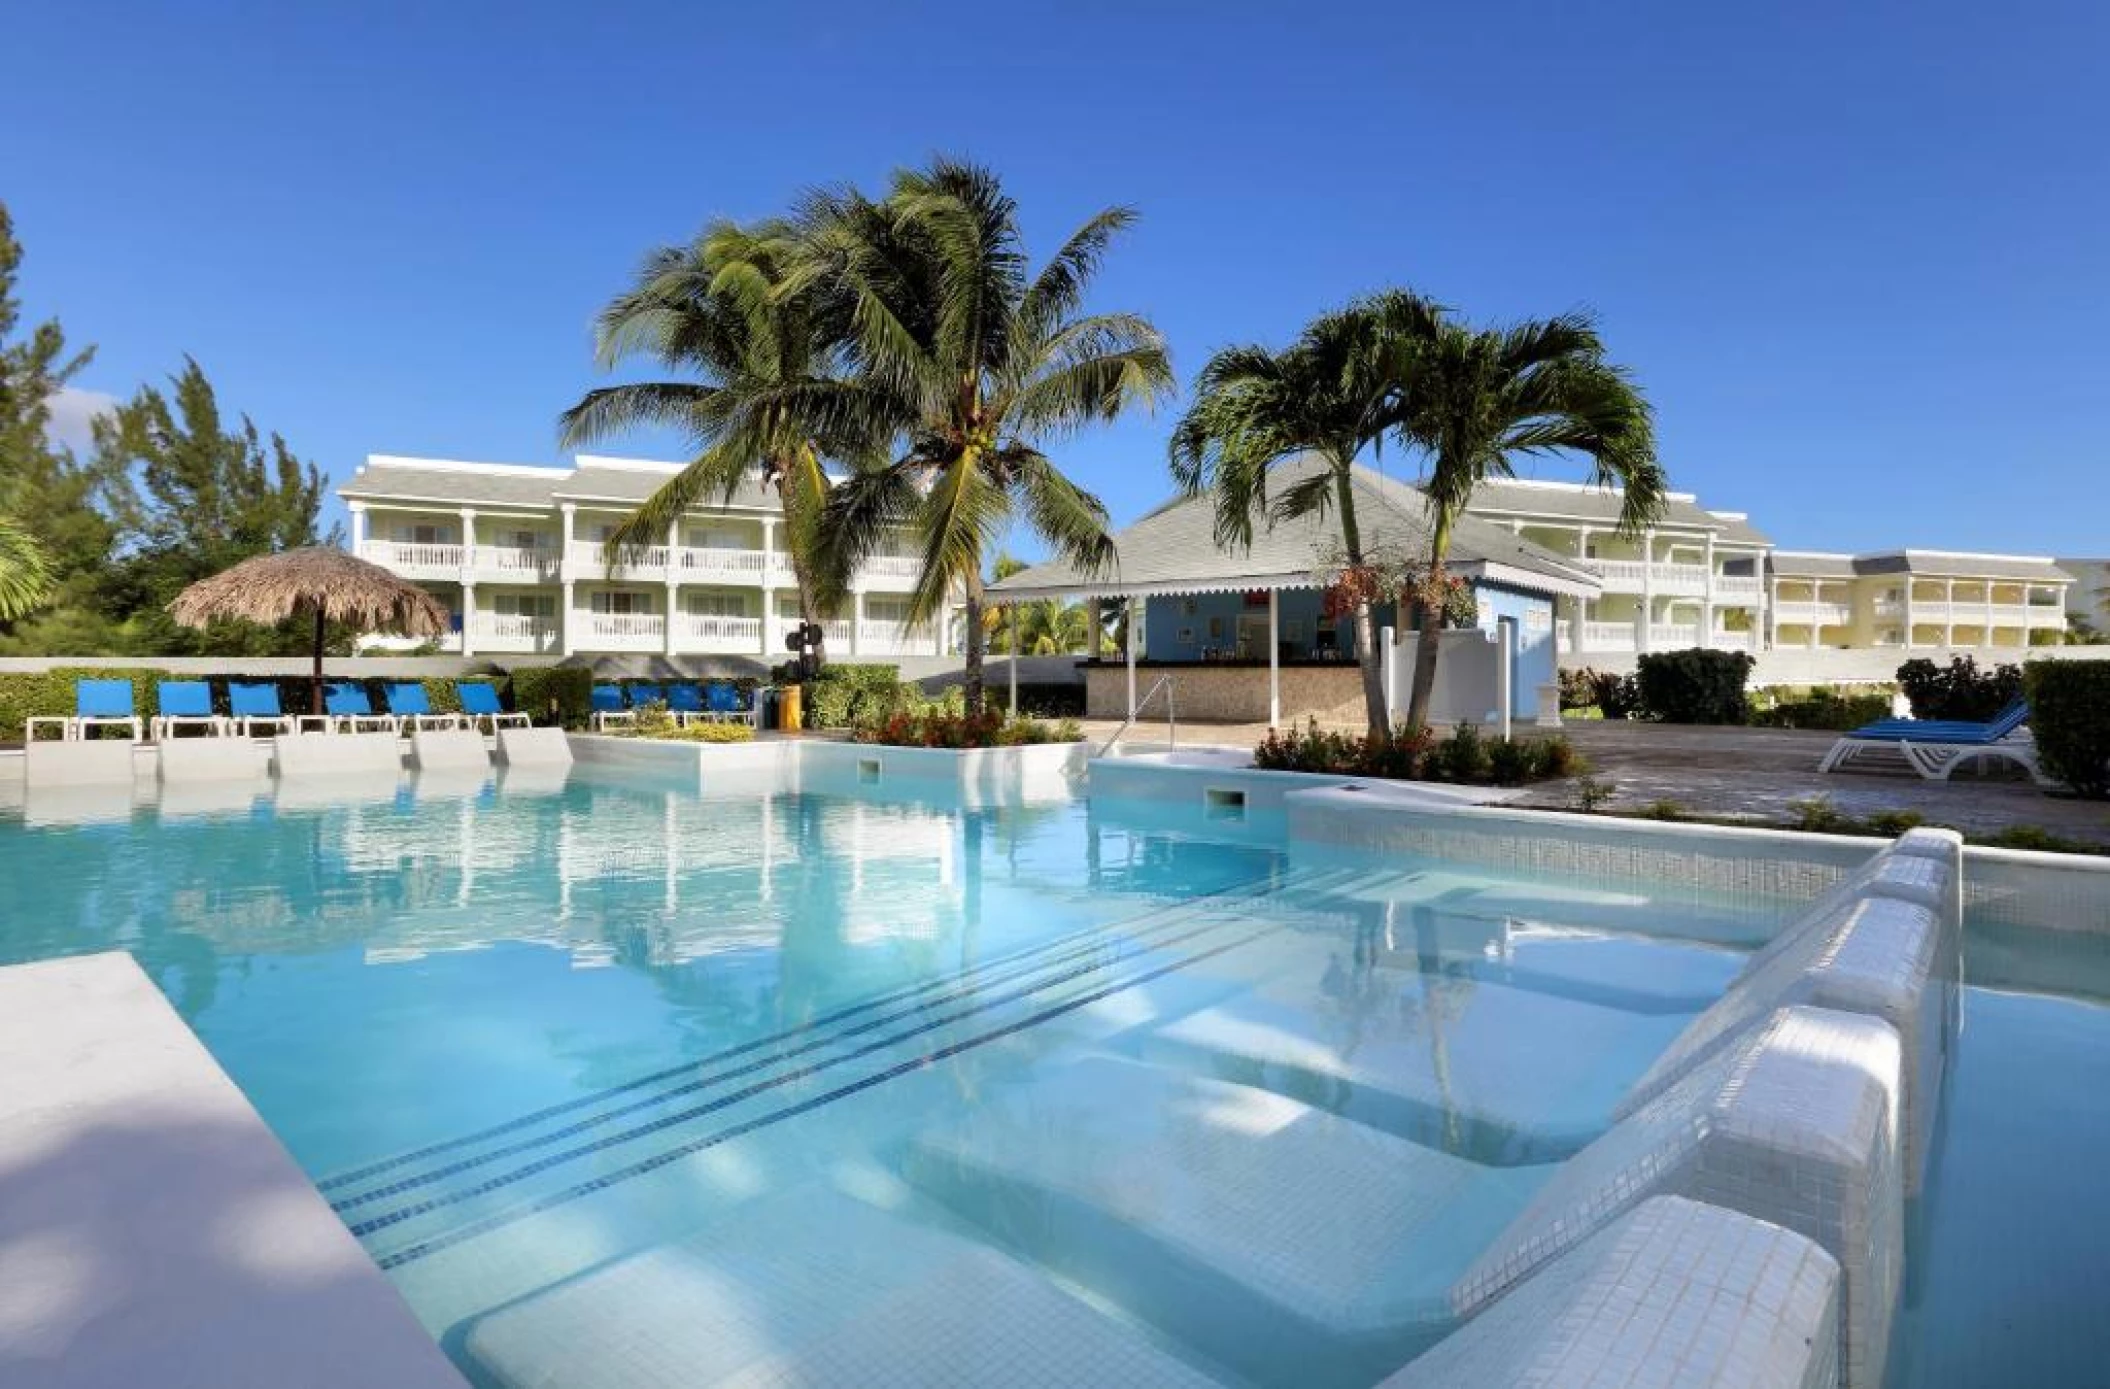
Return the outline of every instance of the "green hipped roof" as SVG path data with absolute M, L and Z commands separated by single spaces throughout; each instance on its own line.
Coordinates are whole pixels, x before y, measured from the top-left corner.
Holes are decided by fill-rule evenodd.
M 1205 494 L 1172 499 L 1114 535 L 1118 563 L 1101 576 L 1085 575 L 1061 559 L 1038 564 L 991 586 L 990 596 L 1002 600 L 1083 594 L 1192 593 L 1316 587 L 1323 555 L 1338 549 L 1339 523 L 1333 512 L 1274 523 L 1256 519 L 1250 548 L 1220 548 L 1215 539 L 1215 497 Z M 1519 538 L 1508 529 L 1467 515 L 1453 529 L 1450 564 L 1453 572 L 1538 592 L 1592 595 L 1600 589 L 1597 579 L 1544 548 Z M 1409 484 L 1358 464 L 1353 481 L 1358 521 L 1366 553 L 1402 557 L 1426 556 L 1431 535 L 1425 496 Z M 1326 467 L 1316 458 L 1284 464 L 1271 482 L 1271 496 Z

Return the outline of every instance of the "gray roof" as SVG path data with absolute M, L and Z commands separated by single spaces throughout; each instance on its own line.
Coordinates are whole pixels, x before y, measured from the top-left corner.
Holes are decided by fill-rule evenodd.
M 1767 558 L 1768 571 L 1777 577 L 1835 579 L 1851 579 L 1857 576 L 1854 560 L 1849 555 L 1827 554 L 1774 550 Z
M 1523 517 L 1544 516 L 1609 526 L 1616 525 L 1625 502 L 1621 490 L 1520 479 L 1490 479 L 1476 486 L 1468 511 L 1479 514 Z M 1700 507 L 1691 494 L 1671 493 L 1657 525 L 1722 532 L 1733 523 Z
M 1221 549 L 1215 541 L 1214 496 L 1205 495 L 1170 500 L 1115 535 L 1117 566 L 1101 577 L 1086 577 L 1060 559 L 1037 565 L 990 586 L 995 597 L 1020 598 L 1083 593 L 1180 593 L 1314 587 L 1322 555 L 1337 547 L 1338 519 L 1332 512 L 1274 524 L 1256 519 L 1250 550 Z M 1562 558 L 1499 527 L 1467 515 L 1453 529 L 1450 566 L 1454 572 L 1547 592 L 1595 593 L 1601 588 L 1595 577 L 1571 567 Z M 1424 496 L 1412 486 L 1359 465 L 1354 476 L 1357 515 L 1366 552 L 1406 557 L 1426 554 L 1430 533 Z M 1314 458 L 1286 464 L 1270 486 L 1273 495 L 1325 466 Z
M 2073 583 L 2073 577 L 2048 558 L 1967 554 L 1937 551 L 1903 550 L 1855 556 L 1857 572 L 1869 575 L 1904 573 L 1937 577 L 2006 579 L 2051 584 Z
M 1742 513 L 1717 512 L 1711 513 L 1723 528 L 1717 533 L 1718 541 L 1769 547 L 1772 543 L 1770 538 L 1753 526 L 1746 515 Z
M 675 474 L 679 465 L 629 462 L 582 456 L 574 468 L 462 463 L 374 456 L 337 490 L 346 499 L 429 503 L 446 506 L 494 506 L 553 510 L 560 501 L 618 503 L 628 507 L 646 499 Z M 704 506 L 775 511 L 778 505 L 753 476 L 744 480 L 729 503 L 715 494 L 704 499 Z

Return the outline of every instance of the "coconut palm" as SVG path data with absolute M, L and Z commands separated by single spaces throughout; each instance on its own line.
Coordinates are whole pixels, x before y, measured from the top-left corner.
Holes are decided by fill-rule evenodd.
M 727 499 L 754 472 L 778 495 L 803 624 L 818 624 L 822 609 L 839 595 L 824 591 L 814 563 L 814 533 L 830 483 L 821 462 L 826 452 L 855 450 L 854 442 L 825 436 L 806 408 L 817 383 L 837 384 L 839 334 L 827 321 L 826 306 L 813 295 L 781 294 L 780 262 L 788 229 L 779 222 L 746 227 L 714 222 L 691 245 L 663 247 L 646 256 L 630 288 L 603 309 L 596 326 L 598 356 L 606 368 L 638 355 L 691 379 L 620 384 L 590 391 L 560 418 L 565 445 L 588 444 L 648 423 L 681 430 L 696 450 L 693 461 L 632 512 L 608 539 L 608 557 L 613 564 L 649 545 L 663 544 L 671 524 L 709 493 Z
M 885 199 L 871 200 L 853 191 L 814 195 L 801 208 L 800 266 L 786 281 L 786 293 L 818 295 L 834 304 L 850 327 L 846 351 L 855 385 L 834 392 L 819 417 L 860 438 L 887 428 L 896 442 L 887 460 L 861 469 L 831 490 L 819 538 L 826 571 L 838 583 L 890 536 L 906 530 L 921 549 L 922 572 L 910 599 L 911 621 L 941 620 L 957 594 L 964 606 L 965 707 L 978 713 L 983 703 L 983 575 L 986 555 L 1017 514 L 1052 550 L 1089 574 L 1103 571 L 1113 557 L 1104 505 L 1065 477 L 1044 448 L 1168 393 L 1173 383 L 1165 345 L 1152 324 L 1133 314 L 1081 312 L 1088 287 L 1110 244 L 1135 218 L 1129 208 L 1111 208 L 1091 218 L 1036 273 L 1030 269 L 1012 200 L 988 169 L 941 158 L 925 169 L 897 172 Z
M 42 603 L 50 591 L 51 575 L 44 551 L 33 536 L 6 516 L 0 516 L 0 621 L 9 621 L 24 616 Z
M 1396 421 L 1402 376 L 1415 344 L 1434 333 L 1441 310 L 1410 292 L 1392 290 L 1315 319 L 1285 350 L 1243 345 L 1219 351 L 1205 366 L 1196 383 L 1194 402 L 1172 435 L 1169 447 L 1172 476 L 1189 495 L 1215 490 L 1215 532 L 1219 545 L 1250 546 L 1256 517 L 1276 522 L 1333 511 L 1340 528 L 1340 557 L 1346 570 L 1362 570 L 1369 561 L 1356 510 L 1352 473 L 1358 456 L 1377 447 Z M 1370 597 L 1367 589 L 1357 599 L 1353 618 L 1370 735 L 1387 737 L 1390 726 Z M 1280 469 L 1317 457 L 1325 467 L 1275 491 L 1270 484 Z
M 1418 726 L 1426 716 L 1439 658 L 1441 620 L 1434 614 L 1453 528 L 1482 480 L 1512 476 L 1518 456 L 1573 452 L 1588 459 L 1593 483 L 1624 488 L 1618 529 L 1633 534 L 1662 514 L 1668 482 L 1656 458 L 1651 408 L 1624 370 L 1608 362 L 1592 317 L 1578 313 L 1492 330 L 1478 330 L 1445 318 L 1415 344 L 1401 374 L 1397 437 L 1426 454 L 1431 537 L 1407 722 Z

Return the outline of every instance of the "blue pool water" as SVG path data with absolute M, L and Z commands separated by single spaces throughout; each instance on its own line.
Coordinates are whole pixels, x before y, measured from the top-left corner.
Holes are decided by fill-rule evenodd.
M 1614 1101 L 1793 905 L 1706 901 L 1686 887 L 1621 892 L 1435 862 L 1286 847 L 1279 826 L 1105 803 L 967 810 L 943 801 L 755 793 L 722 798 L 584 771 L 562 781 L 419 785 L 211 808 L 52 814 L 34 805 L 0 819 L 0 964 L 118 948 L 138 958 L 462 1366 L 481 1383 L 591 1383 L 660 1352 L 679 1363 L 686 1322 L 715 1307 L 714 1335 L 794 1347 L 798 1326 L 727 1304 L 753 1286 L 830 1287 L 855 1265 L 861 1295 L 911 1275 L 922 1238 L 989 1248 L 1100 1326 L 1206 1378 L 1228 1382 L 1371 1383 L 1415 1348 L 1345 1335 L 1326 1320 L 1326 1288 L 1442 1286 L 1518 1211 L 1554 1164 L 1601 1131 Z M 1990 1305 L 1984 1279 L 2013 1254 L 1994 1202 L 2062 1132 L 2110 1154 L 2110 1129 L 2022 1102 L 2014 1078 L 2058 1066 L 2100 1094 L 2110 1042 L 2098 1002 L 1974 992 L 1945 1161 L 1929 1201 L 1924 1268 L 1908 1308 L 1910 1383 L 1971 1384 L 1979 1343 L 1957 1333 L 1962 1309 L 1991 1307 L 2049 1368 L 2101 1347 L 2098 1327 L 2046 1312 L 2046 1275 Z M 1277 1244 L 1317 1251 L 1288 1273 L 1312 1307 L 1288 1314 L 1242 1297 L 1240 1266 L 1272 1213 L 1260 1140 L 1305 1111 L 1340 1117 L 1340 1155 L 1365 1140 L 1444 1155 L 1443 1217 L 1366 1269 L 1328 1264 L 1352 1239 L 1285 1225 Z M 1178 1250 L 1131 1248 L 1118 1227 L 1122 1204 L 1211 1212 Z M 2062 1279 L 2110 1266 L 2049 1211 L 2031 1236 Z M 1217 1127 L 1252 1141 L 1197 1149 L 1159 1123 L 1198 1092 Z M 2102 1207 L 2075 1170 L 2056 1199 Z

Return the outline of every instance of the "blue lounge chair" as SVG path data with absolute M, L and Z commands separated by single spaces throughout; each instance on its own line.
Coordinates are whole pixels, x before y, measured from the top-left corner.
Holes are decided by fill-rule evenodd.
M 403 733 L 427 728 L 456 729 L 462 726 L 461 715 L 437 712 L 432 709 L 422 682 L 390 682 L 383 685 L 384 699 L 397 731 Z
M 686 725 L 691 722 L 710 719 L 710 712 L 706 706 L 703 690 L 693 683 L 681 683 L 668 688 L 666 704 L 668 711 L 679 725 Z
M 185 727 L 199 727 L 216 736 L 226 731 L 226 721 L 213 712 L 210 687 L 206 681 L 159 681 L 156 688 L 156 712 L 149 725 L 152 738 L 158 742 L 174 736 L 176 730 Z
M 622 688 L 614 684 L 596 684 L 591 690 L 591 714 L 590 725 L 594 731 L 600 732 L 619 725 L 635 725 L 635 712 L 627 706 Z
M 745 694 L 735 685 L 725 682 L 715 682 L 708 688 L 709 714 L 714 720 L 724 722 L 754 722 L 755 710 L 751 696 Z
M 144 734 L 141 720 L 134 711 L 133 686 L 131 680 L 83 679 L 76 680 L 76 713 L 71 716 L 37 716 L 25 720 L 25 741 L 35 741 L 38 726 L 48 724 L 58 726 L 62 740 L 81 740 L 88 729 L 109 726 L 129 726 L 133 742 L 143 741 Z
M 654 702 L 666 707 L 668 701 L 667 690 L 662 684 L 639 682 L 631 685 L 628 691 L 629 702 L 632 709 L 637 709 Z
M 228 687 L 230 714 L 229 724 L 242 736 L 254 736 L 256 729 L 261 725 L 274 735 L 289 733 L 295 730 L 296 720 L 282 710 L 276 682 L 230 682 Z
M 320 715 L 302 715 L 298 717 L 298 728 L 304 733 L 314 724 L 324 732 L 397 731 L 397 721 L 392 715 L 375 712 L 363 685 L 347 682 L 338 682 L 325 687 L 325 712 Z
M 487 720 L 493 734 L 499 728 L 510 724 L 523 728 L 530 727 L 532 722 L 528 714 L 521 712 L 508 712 L 503 709 L 495 686 L 481 682 L 457 682 L 455 687 L 463 715 L 470 727 L 475 728 Z
M 1893 747 L 1918 774 L 1929 780 L 1946 780 L 1964 761 L 1985 758 L 2005 760 L 2020 766 L 2039 782 L 2044 782 L 2027 728 L 2028 704 L 2019 697 L 1988 722 L 1891 719 L 1878 721 L 1841 735 L 1821 761 L 1819 771 L 1828 773 L 1849 765 L 1857 756 L 1875 748 Z

